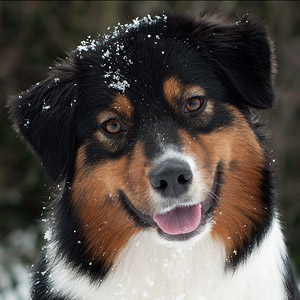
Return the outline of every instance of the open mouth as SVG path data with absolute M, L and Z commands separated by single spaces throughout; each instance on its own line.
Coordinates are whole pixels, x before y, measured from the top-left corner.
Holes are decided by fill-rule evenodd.
M 181 207 L 179 206 L 170 211 L 166 213 L 157 215 L 153 217 L 153 219 L 158 227 L 158 233 L 164 238 L 168 240 L 172 240 L 176 241 L 187 240 L 194 236 L 198 235 L 204 230 L 205 226 L 217 203 L 216 198 L 218 198 L 220 184 L 222 179 L 221 177 L 222 173 L 222 165 L 223 164 L 219 163 L 216 169 L 212 187 L 206 199 L 202 202 L 198 204 L 187 206 Z
M 178 207 L 164 214 L 160 214 L 153 217 L 154 220 L 157 224 L 160 229 L 164 232 L 171 235 L 175 235 L 189 233 L 195 230 L 199 225 L 201 221 L 202 214 L 201 209 L 201 204 L 195 204 L 197 205 L 182 207 Z
M 142 213 L 135 208 L 127 198 L 125 194 L 121 192 L 124 204 L 127 210 L 133 214 L 137 222 L 144 227 L 151 227 L 156 226 L 159 234 L 167 240 L 172 240 L 176 241 L 187 240 L 194 236 L 195 236 L 202 232 L 216 204 L 215 197 L 218 197 L 219 192 L 218 189 L 221 178 L 221 167 L 219 164 L 214 177 L 213 186 L 204 202 L 187 206 L 178 206 L 171 210 L 163 214 L 158 214 L 153 217 Z
M 207 221 L 208 213 L 211 209 L 213 202 L 212 196 L 208 196 L 204 202 L 190 206 L 178 207 L 164 214 L 154 216 L 153 218 L 156 223 L 158 227 L 158 232 L 165 238 L 169 240 L 185 240 L 201 232 L 203 228 Z

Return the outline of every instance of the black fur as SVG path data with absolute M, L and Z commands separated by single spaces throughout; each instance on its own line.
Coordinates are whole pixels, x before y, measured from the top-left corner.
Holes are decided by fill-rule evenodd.
M 77 98 L 77 94 L 74 84 L 76 83 L 75 78 L 79 80 L 78 70 L 74 62 L 70 60 L 56 67 L 47 80 L 37 84 L 28 91 L 24 92 L 19 96 L 11 99 L 8 103 L 11 115 L 19 132 L 28 143 L 39 156 L 50 178 L 54 183 L 58 183 L 65 178 L 72 162 L 74 151 L 75 136 L 73 134 L 75 124 L 73 118 L 74 110 L 71 106 L 72 101 Z
M 248 105 L 259 108 L 267 108 L 272 106 L 274 98 L 272 86 L 272 71 L 271 46 L 267 34 L 266 28 L 261 21 L 255 20 L 249 20 L 248 14 L 239 21 L 234 24 L 228 24 L 221 22 L 212 25 L 210 20 L 199 22 L 186 21 L 178 22 L 178 20 L 171 21 L 172 25 L 177 26 L 178 30 L 184 37 L 189 36 L 191 41 L 197 44 L 202 55 L 207 60 L 215 67 L 220 78 L 229 89 L 230 95 L 234 96 L 236 102 L 245 101 Z
M 160 105 L 160 111 L 153 107 L 155 111 L 151 113 L 151 106 L 138 112 L 139 119 L 134 122 L 139 125 L 147 115 L 160 116 L 168 107 L 162 99 L 163 95 L 158 93 L 164 78 L 179 74 L 183 83 L 198 84 L 206 89 L 214 100 L 233 102 L 239 109 L 248 105 L 260 108 L 272 107 L 274 97 L 271 82 L 271 50 L 265 27 L 258 21 L 243 19 L 235 24 L 227 24 L 223 22 L 213 22 L 208 19 L 195 20 L 179 17 L 169 17 L 166 23 L 161 20 L 152 25 L 144 24 L 136 30 L 132 29 L 127 33 L 120 33 L 119 37 L 98 44 L 95 51 L 72 52 L 69 58 L 55 67 L 47 79 L 23 93 L 19 97 L 11 98 L 8 104 L 11 116 L 20 133 L 40 157 L 51 180 L 56 183 L 66 178 L 77 146 L 90 136 L 92 131 L 97 130 L 92 113 L 96 113 L 107 105 L 114 90 L 107 87 L 105 76 L 108 72 L 120 72 L 132 87 L 127 93 L 131 100 L 141 102 L 155 102 Z M 102 57 L 107 50 L 115 51 L 108 64 Z M 127 55 L 135 58 L 135 64 L 130 64 L 122 58 Z M 158 43 L 153 47 L 154 36 L 159 36 Z M 213 123 L 209 125 L 209 131 L 219 125 Z M 120 50 L 116 41 L 123 44 L 124 48 Z M 97 152 L 96 156 L 105 157 L 105 153 Z M 162 54 L 167 48 L 169 53 Z M 176 61 L 176 65 L 172 65 L 172 61 Z M 221 113 L 215 118 L 222 117 Z
M 70 189 L 73 178 L 75 156 L 80 145 L 87 144 L 87 155 L 85 163 L 92 165 L 106 159 L 117 159 L 126 153 L 130 154 L 137 140 L 142 140 L 146 146 L 145 156 L 149 158 L 157 156 L 159 149 L 155 144 L 153 132 L 160 131 L 168 143 L 181 147 L 176 131 L 181 128 L 187 130 L 192 135 L 211 132 L 217 128 L 229 126 L 233 120 L 233 116 L 223 103 L 231 103 L 246 116 L 254 130 L 260 126 L 252 124 L 248 108 L 271 108 L 275 97 L 272 86 L 273 67 L 272 62 L 272 51 L 266 28 L 260 21 L 244 18 L 238 22 L 232 23 L 207 18 L 193 19 L 186 17 L 169 16 L 165 21 L 163 17 L 150 25 L 143 21 L 138 28 L 123 29 L 115 36 L 99 41 L 87 51 L 80 49 L 71 53 L 68 59 L 57 65 L 46 80 L 40 83 L 18 97 L 11 98 L 8 103 L 11 117 L 20 134 L 40 158 L 52 182 L 63 185 L 63 194 L 56 200 L 55 209 L 56 231 L 55 236 L 62 256 L 82 273 L 87 274 L 94 280 L 103 280 L 111 267 L 101 262 L 94 262 L 91 254 L 85 250 L 85 241 L 82 235 L 82 227 L 72 206 Z M 135 106 L 135 126 L 128 131 L 130 142 L 119 137 L 116 141 L 117 149 L 105 148 L 91 136 L 100 128 L 95 119 L 99 112 L 107 108 L 113 96 L 120 92 L 109 86 L 115 74 L 131 86 L 125 89 L 125 93 Z M 196 124 L 191 116 L 189 120 L 175 121 L 169 104 L 165 101 L 162 92 L 162 83 L 172 76 L 179 77 L 184 84 L 197 84 L 206 90 L 208 98 L 215 102 L 215 114 L 208 124 Z M 262 193 L 262 201 L 266 208 L 266 219 L 253 232 L 251 238 L 236 256 L 229 258 L 229 267 L 234 270 L 261 241 L 270 225 L 274 210 L 272 177 L 266 160 L 266 166 L 260 171 L 265 175 L 260 185 Z M 46 266 L 47 262 L 45 258 L 40 264 L 33 290 L 33 299 L 46 300 L 68 300 L 53 296 L 48 290 Z M 123 206 L 130 214 L 134 214 L 137 226 L 146 227 L 151 225 L 145 217 L 134 211 L 123 194 L 122 199 Z M 291 294 L 289 300 L 299 299 L 292 273 L 289 271 L 286 281 L 286 285 Z M 219 181 L 224 170 L 219 165 Z M 261 143 L 263 138 L 257 129 L 257 136 Z M 216 192 L 220 193 L 221 181 Z M 110 55 L 105 56 L 109 49 Z

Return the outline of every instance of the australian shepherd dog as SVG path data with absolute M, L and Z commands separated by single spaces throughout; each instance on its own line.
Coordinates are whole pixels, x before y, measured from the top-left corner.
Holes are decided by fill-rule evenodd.
M 35 300 L 298 300 L 299 294 L 286 249 L 275 203 L 270 153 L 264 145 L 264 135 L 261 124 L 253 117 L 258 109 L 272 108 L 274 97 L 272 83 L 274 68 L 273 49 L 263 22 L 246 16 L 235 23 L 212 17 L 195 18 L 167 15 L 149 16 L 135 20 L 131 24 L 119 25 L 108 34 L 94 39 L 90 37 L 51 70 L 48 78 L 8 101 L 9 110 L 16 129 L 40 159 L 50 179 L 60 191 L 53 203 L 49 204 L 49 227 L 45 235 L 47 241 L 42 258 L 34 273 L 31 298 Z

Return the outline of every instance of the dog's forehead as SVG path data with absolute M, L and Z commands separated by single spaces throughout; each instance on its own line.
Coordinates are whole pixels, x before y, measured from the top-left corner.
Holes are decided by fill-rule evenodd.
M 180 39 L 175 31 L 168 23 L 166 17 L 156 17 L 152 19 L 148 16 L 146 20 L 138 21 L 132 25 L 124 26 L 120 25 L 123 30 L 120 32 L 115 30 L 111 36 L 105 36 L 104 40 L 99 44 L 91 39 L 78 48 L 78 55 L 88 59 L 90 68 L 87 72 L 97 79 L 99 94 L 113 95 L 109 97 L 110 101 L 104 101 L 106 107 L 111 105 L 111 101 L 115 100 L 115 94 L 124 94 L 129 102 L 137 109 L 145 110 L 154 109 L 163 109 L 163 105 L 167 105 L 164 95 L 164 85 L 172 78 L 176 78 L 181 82 L 188 85 L 198 85 L 208 87 L 207 78 L 212 76 L 207 64 L 198 52 L 196 45 L 191 45 L 188 38 Z M 98 72 L 94 71 L 96 64 Z
M 162 34 L 158 35 L 149 33 L 151 30 L 147 30 L 142 34 L 138 31 L 123 36 L 109 44 L 104 44 L 101 50 L 101 66 L 103 73 L 103 82 L 112 90 L 137 96 L 136 102 L 145 95 L 151 95 L 156 96 L 163 84 L 165 80 L 172 76 L 181 78 L 187 81 L 190 74 L 191 64 L 196 61 L 195 54 L 191 50 L 188 56 L 178 41 L 171 40 Z

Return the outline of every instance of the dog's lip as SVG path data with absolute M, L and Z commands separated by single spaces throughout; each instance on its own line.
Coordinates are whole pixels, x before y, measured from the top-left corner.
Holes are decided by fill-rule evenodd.
M 125 194 L 125 193 L 121 191 L 120 194 L 122 195 L 122 199 L 124 199 L 123 203 L 128 210 L 132 212 L 136 216 L 138 223 L 139 223 L 144 226 L 149 227 L 147 226 L 152 226 L 156 224 L 152 217 L 149 215 L 143 213 L 134 206 Z
M 122 193 L 122 198 L 124 199 L 124 203 L 128 209 L 132 212 L 138 220 L 140 224 L 147 227 L 149 226 L 153 226 L 158 227 L 157 223 L 154 220 L 154 216 L 149 215 L 143 213 L 135 207 L 124 193 Z M 207 211 L 208 211 L 211 206 L 213 199 L 210 195 L 205 200 L 199 203 L 195 203 L 187 205 L 179 205 L 175 206 L 170 209 L 166 210 L 165 213 L 177 209 L 175 208 L 183 207 L 187 207 L 195 205 L 201 205 L 201 211 L 202 215 L 200 223 L 200 225 L 202 224 L 203 226 L 203 220 L 206 216 Z
M 152 226 L 158 227 L 158 231 L 162 233 L 164 232 L 159 228 L 157 224 L 154 220 L 154 216 L 149 215 L 143 213 L 134 206 L 127 197 L 124 193 L 122 193 L 122 197 L 124 200 L 125 204 L 130 211 L 134 214 L 137 219 L 137 220 L 141 225 L 147 227 L 149 226 L 154 227 Z M 201 205 L 201 218 L 199 226 L 195 229 L 196 231 L 198 227 L 199 227 L 205 224 L 207 215 L 207 213 L 211 207 L 213 202 L 213 198 L 210 192 L 209 194 L 205 200 L 199 203 L 190 203 L 187 205 L 178 205 L 169 209 L 165 211 L 165 213 L 177 209 L 175 208 L 184 207 L 188 207 L 196 205 Z M 180 234 L 177 236 L 182 235 L 186 235 L 184 234 Z M 169 234 L 163 233 L 167 235 Z
M 175 206 L 171 208 L 163 211 L 165 212 L 181 207 L 201 204 L 201 214 L 202 214 L 200 223 L 198 227 L 192 232 L 184 234 L 174 235 L 180 239 L 187 239 L 187 236 L 193 236 L 193 233 L 199 231 L 199 228 L 205 225 L 208 216 L 210 212 L 214 202 L 214 196 L 216 196 L 217 190 L 217 186 L 220 179 L 221 168 L 219 165 L 216 169 L 212 187 L 208 193 L 205 200 L 197 203 L 192 202 L 187 204 L 187 203 Z M 133 213 L 136 218 L 136 221 L 144 227 L 153 227 L 153 226 L 157 227 L 159 233 L 166 236 L 167 238 L 172 235 L 165 233 L 160 229 L 155 221 L 154 222 L 153 216 L 143 213 L 134 206 L 128 198 L 124 192 L 120 191 L 121 196 L 122 194 L 122 199 L 124 199 L 123 203 L 127 209 Z

